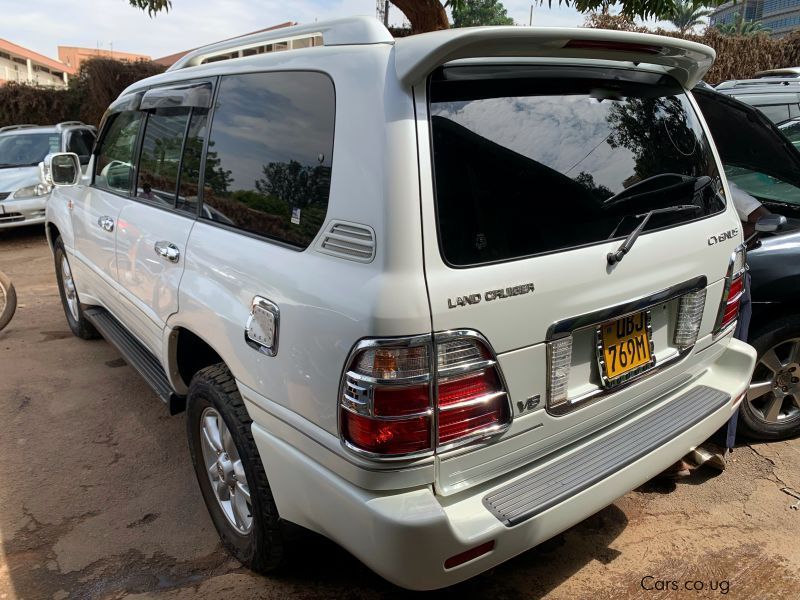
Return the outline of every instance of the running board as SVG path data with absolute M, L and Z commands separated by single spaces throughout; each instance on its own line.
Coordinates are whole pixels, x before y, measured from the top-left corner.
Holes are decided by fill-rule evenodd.
M 160 361 L 135 338 L 126 328 L 105 309 L 98 307 L 91 307 L 83 311 L 83 315 L 96 328 L 103 338 L 117 348 L 127 362 L 142 376 L 168 408 L 171 415 L 177 414 L 185 410 L 186 401 L 185 397 L 176 394 L 168 380 Z

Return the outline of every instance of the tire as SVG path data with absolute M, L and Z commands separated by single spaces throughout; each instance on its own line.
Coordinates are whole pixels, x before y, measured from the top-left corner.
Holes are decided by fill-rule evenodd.
M 9 277 L 4 273 L 0 271 L 0 330 L 4 329 L 10 322 L 14 315 L 17 307 L 17 300 L 15 288 Z
M 93 325 L 86 319 L 83 313 L 83 306 L 80 302 L 77 290 L 72 279 L 71 267 L 61 236 L 54 241 L 54 256 L 56 275 L 61 300 L 67 322 L 73 334 L 82 339 L 88 340 L 100 337 Z M 65 278 L 66 274 L 64 268 L 65 263 L 70 279 L 72 296 L 68 298 L 68 293 L 65 287 Z
M 225 364 L 221 363 L 201 370 L 192 378 L 187 399 L 187 430 L 190 453 L 202 495 L 223 544 L 230 554 L 247 567 L 259 573 L 267 573 L 283 565 L 286 544 L 282 532 L 283 526 L 276 507 L 263 465 L 251 433 L 251 422 L 232 375 Z M 249 514 L 251 518 L 249 531 L 244 532 L 239 527 L 236 512 L 233 508 L 236 496 L 229 486 L 230 508 L 225 507 L 214 489 L 224 489 L 229 483 L 223 483 L 219 465 L 228 462 L 235 462 L 236 457 L 241 460 L 241 467 L 232 469 L 234 491 L 240 489 L 242 471 L 250 494 Z M 213 445 L 202 440 L 209 419 L 213 419 L 220 431 L 219 418 L 223 421 L 230 435 L 212 455 L 212 461 L 208 457 Z M 208 464 L 216 465 L 217 483 L 213 485 Z M 235 448 L 230 447 L 231 441 Z
M 749 342 L 757 351 L 758 357 L 749 391 L 740 409 L 739 429 L 745 437 L 762 440 L 781 440 L 800 434 L 800 315 L 774 321 L 751 336 Z

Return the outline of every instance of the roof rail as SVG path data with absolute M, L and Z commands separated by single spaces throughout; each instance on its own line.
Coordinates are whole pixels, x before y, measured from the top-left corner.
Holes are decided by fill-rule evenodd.
M 74 120 L 72 121 L 67 121 L 61 122 L 56 125 L 56 129 L 59 130 L 63 129 L 64 127 L 73 126 L 83 126 L 86 124 L 85 123 L 81 121 Z
M 15 125 L 7 126 L 0 128 L 0 133 L 15 130 L 22 129 L 26 129 L 39 127 L 39 125 L 31 124 L 21 124 Z
M 800 80 L 797 76 L 791 77 L 792 76 L 784 77 L 771 76 L 761 78 L 741 80 L 732 80 L 723 82 L 717 85 L 715 89 L 729 89 L 741 86 L 767 86 L 779 84 L 786 86 L 795 85 L 800 85 Z
M 387 29 L 373 17 L 361 16 L 287 27 L 252 34 L 202 47 L 187 54 L 171 66 L 168 72 L 199 65 L 216 57 L 226 57 L 235 52 L 241 52 L 269 44 L 321 37 L 323 46 L 382 44 L 393 44 L 394 39 Z

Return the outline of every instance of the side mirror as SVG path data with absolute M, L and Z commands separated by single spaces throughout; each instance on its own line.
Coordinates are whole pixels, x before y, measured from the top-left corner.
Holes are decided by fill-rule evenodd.
M 81 177 L 81 167 L 78 155 L 74 153 L 54 153 L 46 156 L 41 166 L 41 170 L 43 182 L 58 187 L 76 186 L 79 182 Z
M 779 231 L 787 222 L 786 217 L 778 214 L 771 214 L 760 217 L 755 225 L 755 231 L 765 233 Z

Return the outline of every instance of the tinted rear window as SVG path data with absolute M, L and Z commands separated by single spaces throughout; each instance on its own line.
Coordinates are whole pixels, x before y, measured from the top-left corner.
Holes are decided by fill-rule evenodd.
M 446 262 L 458 267 L 513 259 L 588 245 L 626 236 L 649 210 L 677 205 L 695 205 L 694 209 L 652 216 L 645 231 L 674 226 L 725 210 L 724 200 L 717 192 L 721 182 L 706 137 L 684 91 L 672 79 L 654 74 L 607 69 L 574 69 L 518 66 L 454 67 L 440 70 L 430 78 L 430 109 L 440 247 Z

